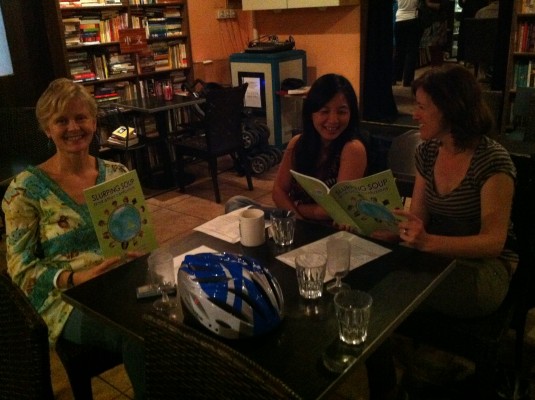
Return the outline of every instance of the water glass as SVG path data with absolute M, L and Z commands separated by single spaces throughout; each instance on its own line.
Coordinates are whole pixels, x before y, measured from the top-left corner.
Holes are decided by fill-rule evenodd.
M 346 290 L 350 289 L 350 285 L 343 283 L 341 279 L 349 273 L 350 266 L 351 250 L 350 244 L 348 240 L 341 238 L 330 238 L 327 243 L 327 269 L 331 275 L 335 277 L 336 280 L 327 285 L 327 289 L 330 293 L 335 294 L 342 290 Z
M 348 290 L 338 292 L 334 298 L 335 307 L 339 330 L 339 339 L 345 343 L 352 345 L 357 345 L 362 343 L 366 340 L 372 302 L 372 298 L 368 293 L 357 290 Z
M 150 254 L 148 258 L 148 264 L 152 285 L 158 288 L 162 294 L 162 298 L 155 301 L 153 304 L 155 308 L 161 311 L 167 311 L 176 305 L 168 297 L 167 292 L 171 291 L 175 286 L 176 282 L 176 278 L 174 273 L 173 258 L 172 254 L 162 249 L 157 249 Z
M 321 297 L 323 292 L 323 287 L 326 271 L 326 256 L 319 253 L 305 253 L 297 256 L 295 260 L 298 285 L 300 295 L 307 299 L 316 299 Z
M 271 225 L 271 231 L 273 239 L 276 244 L 280 246 L 288 246 L 292 244 L 294 239 L 294 235 L 296 219 L 295 212 L 281 209 L 271 211 L 270 217 Z

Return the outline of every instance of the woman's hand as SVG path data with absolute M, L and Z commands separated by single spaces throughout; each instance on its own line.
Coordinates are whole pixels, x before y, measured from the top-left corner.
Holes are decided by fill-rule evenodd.
M 75 286 L 82 283 L 87 281 L 108 271 L 124 263 L 144 255 L 145 253 L 138 251 L 125 252 L 125 256 L 121 257 L 117 256 L 106 259 L 101 263 L 97 265 L 87 269 L 76 271 L 75 270 L 72 278 L 72 282 Z
M 413 213 L 403 210 L 393 210 L 394 215 L 405 218 L 398 224 L 399 230 L 399 236 L 401 240 L 411 247 L 421 250 L 423 250 L 428 235 L 425 229 L 423 221 Z

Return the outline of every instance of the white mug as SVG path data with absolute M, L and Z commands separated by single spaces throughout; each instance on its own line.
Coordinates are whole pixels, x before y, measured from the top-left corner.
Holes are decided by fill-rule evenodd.
M 265 242 L 265 232 L 264 211 L 257 209 L 247 209 L 242 212 L 239 219 L 240 239 L 242 245 L 249 247 L 259 246 Z

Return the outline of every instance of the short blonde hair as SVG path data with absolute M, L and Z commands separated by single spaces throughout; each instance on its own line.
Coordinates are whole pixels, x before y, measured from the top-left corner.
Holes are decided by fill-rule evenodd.
M 36 106 L 36 116 L 42 131 L 46 130 L 53 116 L 64 111 L 70 101 L 74 99 L 79 99 L 86 103 L 88 107 L 91 116 L 96 120 L 97 114 L 97 105 L 95 100 L 92 95 L 88 92 L 84 86 L 69 79 L 65 78 L 58 78 L 50 83 L 38 100 Z

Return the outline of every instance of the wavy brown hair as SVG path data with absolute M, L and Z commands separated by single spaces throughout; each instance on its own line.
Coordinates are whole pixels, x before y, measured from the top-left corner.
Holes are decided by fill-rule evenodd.
M 443 114 L 443 124 L 450 129 L 456 147 L 464 149 L 477 143 L 482 135 L 494 136 L 496 132 L 495 122 L 490 110 L 483 99 L 481 87 L 472 73 L 464 67 L 456 64 L 446 64 L 439 68 L 433 68 L 427 71 L 413 82 L 412 87 L 413 95 L 420 88 L 428 94 L 435 105 Z

